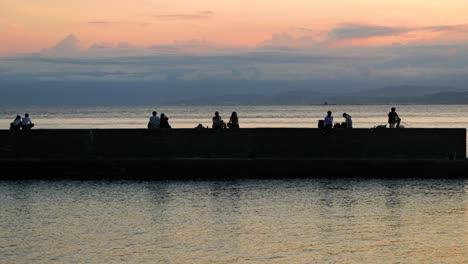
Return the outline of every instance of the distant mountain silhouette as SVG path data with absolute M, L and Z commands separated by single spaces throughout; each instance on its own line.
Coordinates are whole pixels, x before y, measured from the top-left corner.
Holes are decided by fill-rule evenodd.
M 375 89 L 369 89 L 370 84 L 359 86 L 358 82 L 346 87 L 343 83 L 318 83 L 306 81 L 232 81 L 221 80 L 199 81 L 141 81 L 135 82 L 109 81 L 105 82 L 97 81 L 70 81 L 64 80 L 50 81 L 16 80 L 5 80 L 0 82 L 0 105 L 6 106 L 23 105 L 48 106 L 65 105 L 81 105 L 86 106 L 109 105 L 252 105 L 321 105 L 325 102 L 331 105 L 336 104 L 468 104 L 468 89 L 438 86 L 392 86 Z
M 453 91 L 449 91 L 447 92 L 441 92 L 429 95 L 424 96 L 421 98 L 417 98 L 419 99 L 421 103 L 434 104 L 467 104 L 468 102 L 468 92 L 466 91 L 461 92 Z
M 188 100 L 180 100 L 171 102 L 171 104 L 204 105 L 210 104 L 245 105 L 253 105 L 257 104 L 266 105 L 315 105 L 327 103 L 330 104 L 468 104 L 468 91 L 442 91 L 449 89 L 458 90 L 454 88 L 442 87 L 399 86 L 397 87 L 389 87 L 371 90 L 365 90 L 352 93 L 324 93 L 312 91 L 294 91 L 280 92 L 269 96 L 256 94 L 228 95 L 224 96 L 192 98 Z
M 457 88 L 451 87 L 426 86 L 403 85 L 399 86 L 390 86 L 382 88 L 374 89 L 368 89 L 355 92 L 348 94 L 354 96 L 379 97 L 384 97 L 407 96 L 421 96 L 449 90 L 452 91 L 458 90 Z

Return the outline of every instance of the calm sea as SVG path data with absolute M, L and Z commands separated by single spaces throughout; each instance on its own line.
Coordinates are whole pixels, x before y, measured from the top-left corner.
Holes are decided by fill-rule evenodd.
M 196 181 L 139 182 L 129 181 L 42 181 L 0 182 L 0 263 L 265 263 L 468 263 L 468 180 L 452 180 L 390 179 L 386 180 L 364 179 L 297 179 L 290 180 Z
M 231 113 L 237 111 L 239 118 L 240 126 L 245 128 L 264 127 L 317 127 L 318 119 L 323 119 L 328 110 L 332 110 L 335 122 L 343 122 L 342 112 L 346 112 L 353 117 L 354 127 L 359 128 L 371 128 L 378 125 L 384 125 L 387 121 L 387 115 L 393 105 L 313 105 L 309 106 L 128 106 L 106 107 L 0 107 L 0 128 L 7 129 L 17 114 L 23 116 L 27 111 L 35 125 L 35 129 L 46 128 L 146 128 L 149 117 L 154 109 L 159 113 L 165 113 L 169 118 L 170 125 L 174 128 L 192 128 L 200 124 L 211 126 L 211 120 L 215 111 L 219 111 L 223 119 L 227 122 Z M 397 111 L 401 118 L 404 126 L 410 128 L 468 128 L 468 105 L 396 105 Z

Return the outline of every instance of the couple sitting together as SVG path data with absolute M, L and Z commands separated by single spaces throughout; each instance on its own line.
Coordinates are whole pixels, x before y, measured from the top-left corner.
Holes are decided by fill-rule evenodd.
M 239 123 L 238 119 L 237 114 L 236 112 L 232 112 L 229 122 L 226 124 L 222 119 L 217 110 L 214 114 L 216 115 L 212 118 L 213 122 L 212 127 L 214 129 L 231 128 L 239 128 Z

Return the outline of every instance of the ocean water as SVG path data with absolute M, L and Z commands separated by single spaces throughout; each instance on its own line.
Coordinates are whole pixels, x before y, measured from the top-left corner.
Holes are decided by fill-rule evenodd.
M 123 181 L 42 181 L 0 182 L 0 263 L 273 263 L 468 263 L 468 180 L 383 179 L 343 179 L 248 180 L 236 181 L 173 181 L 151 182 Z
M 241 128 L 270 127 L 309 127 L 316 128 L 319 119 L 323 119 L 328 110 L 333 111 L 334 122 L 343 122 L 342 112 L 346 112 L 353 117 L 354 128 L 371 128 L 378 125 L 385 125 L 387 121 L 387 115 L 391 107 L 395 106 L 404 126 L 410 128 L 468 128 L 468 105 L 312 105 L 310 106 L 127 106 L 105 107 L 0 107 L 0 128 L 7 129 L 17 114 L 22 116 L 27 112 L 35 125 L 35 129 L 48 128 L 146 128 L 149 117 L 154 109 L 159 113 L 165 113 L 169 118 L 169 122 L 173 128 L 192 128 L 200 124 L 211 127 L 211 120 L 215 111 L 219 111 L 222 118 L 227 122 L 231 113 L 237 111 Z

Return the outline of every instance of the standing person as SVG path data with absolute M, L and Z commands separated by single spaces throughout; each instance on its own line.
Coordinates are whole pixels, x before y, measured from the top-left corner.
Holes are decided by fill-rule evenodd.
M 345 120 L 346 128 L 351 128 L 353 127 L 352 122 L 352 118 L 349 114 L 345 113 L 344 112 L 342 116 L 346 119 Z
M 324 128 L 332 128 L 333 126 L 333 118 L 332 113 L 333 112 L 329 111 L 327 112 L 327 116 L 325 116 L 324 121 Z
M 149 119 L 148 128 L 151 129 L 155 129 L 160 128 L 160 120 L 158 116 L 156 111 L 154 111 L 153 110 L 152 115 Z
M 169 118 L 163 113 L 161 113 L 160 118 L 160 128 L 171 128 L 170 123 L 169 125 L 168 120 Z
M 232 112 L 232 113 L 227 126 L 230 128 L 239 128 L 239 124 L 238 117 L 236 112 Z
M 217 110 L 214 114 L 214 117 L 212 119 L 213 123 L 212 124 L 212 128 L 215 129 L 220 129 L 225 128 L 225 126 L 224 122 L 219 114 L 219 113 Z
M 34 124 L 31 121 L 29 117 L 29 114 L 27 113 L 25 113 L 25 115 L 22 120 L 22 124 L 21 125 L 22 129 L 28 130 L 32 128 L 33 126 L 34 128 Z
M 10 130 L 18 130 L 20 129 L 22 124 L 21 120 L 21 116 L 19 115 L 18 114 L 12 123 L 10 123 Z
M 399 128 L 401 120 L 397 113 L 396 114 L 396 109 L 397 108 L 393 107 L 391 108 L 391 112 L 388 113 L 388 119 L 389 127 L 392 128 Z

